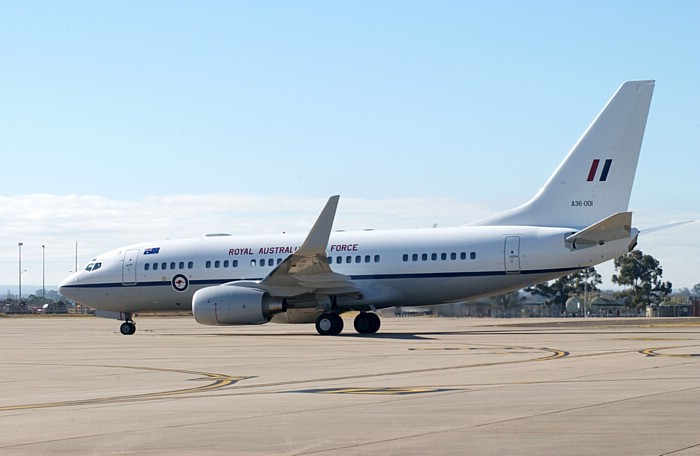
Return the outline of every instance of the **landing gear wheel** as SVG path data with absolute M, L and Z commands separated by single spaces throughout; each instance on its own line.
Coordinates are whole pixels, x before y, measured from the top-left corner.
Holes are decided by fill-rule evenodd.
M 356 331 L 361 334 L 371 334 L 376 333 L 379 329 L 381 325 L 381 320 L 377 314 L 373 313 L 362 312 L 356 316 L 354 322 L 354 326 Z
M 317 318 L 316 324 L 316 328 L 317 332 L 321 335 L 336 335 L 340 334 L 343 328 L 344 324 L 342 318 L 338 314 L 328 313 L 324 313 Z
M 120 331 L 122 335 L 132 335 L 136 332 L 136 327 L 134 323 L 132 322 L 124 322 L 120 327 Z

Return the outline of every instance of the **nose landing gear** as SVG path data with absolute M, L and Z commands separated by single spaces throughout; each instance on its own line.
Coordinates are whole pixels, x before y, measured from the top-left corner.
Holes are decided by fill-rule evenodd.
M 120 329 L 120 333 L 123 335 L 133 335 L 136 331 L 136 326 L 132 319 L 131 313 L 122 313 L 124 323 L 121 324 Z

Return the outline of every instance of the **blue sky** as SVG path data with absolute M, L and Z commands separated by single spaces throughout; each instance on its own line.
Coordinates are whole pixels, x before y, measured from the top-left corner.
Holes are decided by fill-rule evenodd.
M 635 212 L 635 224 L 642 228 L 700 217 L 699 167 L 700 123 L 700 28 L 700 3 L 692 1 L 652 2 L 387 1 L 151 2 L 0 2 L 0 128 L 3 180 L 0 196 L 0 284 L 18 282 L 18 241 L 24 242 L 25 283 L 41 284 L 41 245 L 47 245 L 47 284 L 56 284 L 73 268 L 76 241 L 80 266 L 100 251 L 146 239 L 193 236 L 212 231 L 247 233 L 306 230 L 329 195 L 342 195 L 336 228 L 381 228 L 463 224 L 522 203 L 535 193 L 621 83 L 633 79 L 656 79 L 657 83 L 630 208 Z M 640 248 L 660 260 L 667 280 L 688 288 L 700 281 L 697 243 L 700 222 L 641 238 Z

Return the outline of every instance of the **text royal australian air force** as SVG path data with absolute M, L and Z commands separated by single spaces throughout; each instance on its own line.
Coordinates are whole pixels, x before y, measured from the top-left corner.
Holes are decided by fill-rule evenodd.
M 297 246 L 266 246 L 268 247 L 251 248 L 253 247 L 235 248 L 231 248 L 227 251 L 229 256 L 241 256 L 264 255 L 293 254 L 299 247 Z M 328 253 L 357 252 L 359 249 L 359 243 L 351 243 L 349 244 L 334 244 L 329 246 Z

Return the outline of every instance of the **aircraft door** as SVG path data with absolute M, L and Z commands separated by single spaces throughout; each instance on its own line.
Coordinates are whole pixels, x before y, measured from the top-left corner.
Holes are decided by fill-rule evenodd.
M 505 239 L 505 249 L 504 253 L 505 269 L 505 273 L 520 273 L 520 236 L 507 236 Z
M 136 270 L 138 251 L 137 249 L 134 249 L 125 251 L 123 262 L 123 285 L 133 285 L 137 283 L 137 277 Z

